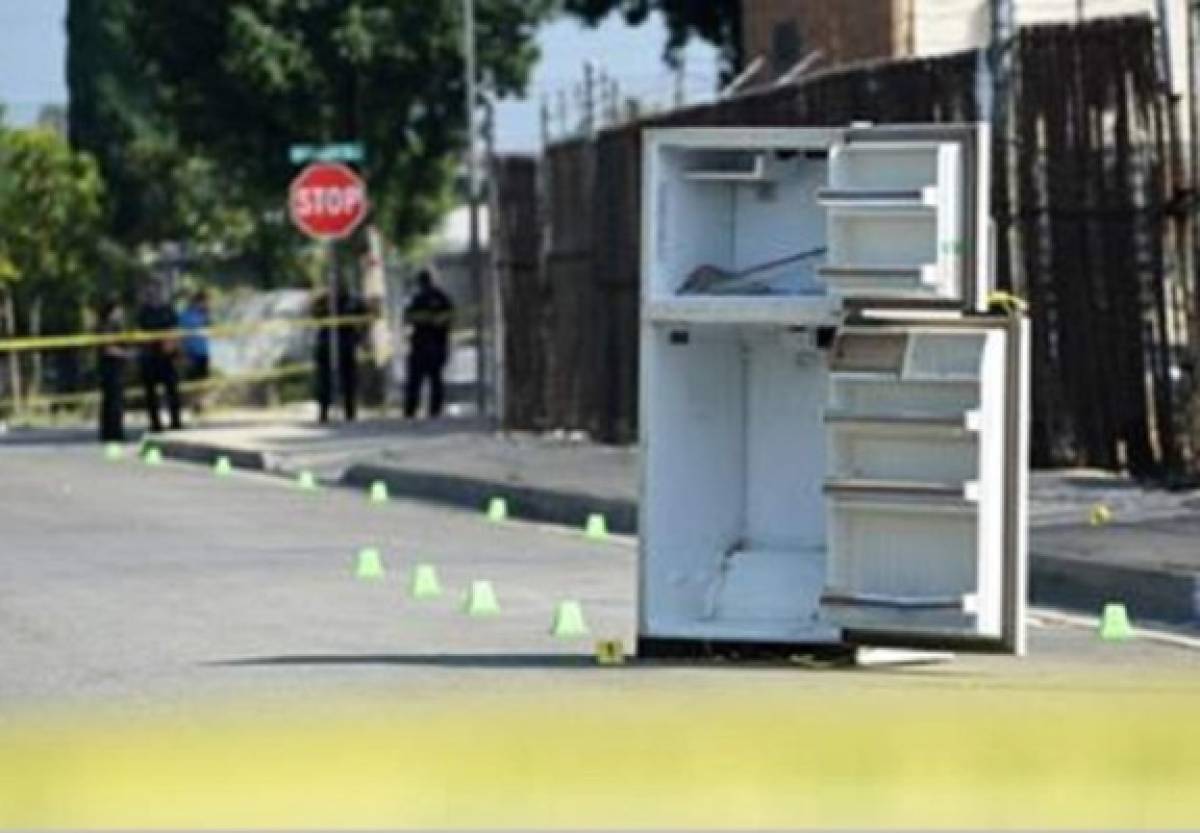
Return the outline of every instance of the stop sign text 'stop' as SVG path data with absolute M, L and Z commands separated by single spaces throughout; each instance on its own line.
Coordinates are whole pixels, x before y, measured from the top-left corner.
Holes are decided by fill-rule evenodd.
M 366 188 L 361 178 L 347 166 L 333 163 L 317 163 L 309 166 L 298 175 L 291 185 L 289 195 L 289 211 L 295 225 L 309 236 L 319 240 L 336 240 L 350 235 L 365 218 L 368 208 Z

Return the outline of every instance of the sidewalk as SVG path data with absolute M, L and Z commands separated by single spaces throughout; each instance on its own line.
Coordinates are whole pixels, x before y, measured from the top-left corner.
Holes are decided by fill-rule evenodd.
M 637 521 L 637 448 L 602 446 L 564 435 L 494 434 L 472 419 L 411 423 L 396 419 L 376 419 L 325 428 L 294 417 L 284 422 L 236 424 L 167 434 L 156 440 L 166 456 L 209 464 L 223 453 L 237 466 L 292 476 L 309 469 L 322 481 L 363 488 L 380 479 L 394 496 L 481 510 L 492 495 L 506 497 L 513 517 L 579 527 L 591 512 L 604 512 L 612 532 L 635 533 Z M 1150 491 L 1126 479 L 1092 471 L 1035 472 L 1031 485 L 1031 596 L 1033 603 L 1094 612 L 1107 601 L 1124 600 L 1135 618 L 1200 627 L 1200 493 Z M 1090 509 L 1098 502 L 1110 508 L 1114 522 L 1101 528 L 1089 525 Z

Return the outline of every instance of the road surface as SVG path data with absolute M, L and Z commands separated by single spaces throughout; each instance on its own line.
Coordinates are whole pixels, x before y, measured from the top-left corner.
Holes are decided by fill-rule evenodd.
M 0 826 L 373 826 L 683 825 L 1062 824 L 1069 826 L 1179 825 L 1193 820 L 1182 797 L 1200 774 L 1200 734 L 1193 713 L 1200 696 L 1200 650 L 1167 641 L 1099 642 L 1090 630 L 1044 615 L 1035 621 L 1029 658 L 965 657 L 929 665 L 815 671 L 797 667 L 594 665 L 591 641 L 561 642 L 547 633 L 558 600 L 580 600 L 595 637 L 634 638 L 634 550 L 628 541 L 593 542 L 566 531 L 525 524 L 490 525 L 480 514 L 398 502 L 379 507 L 346 488 L 304 493 L 280 478 L 244 473 L 220 479 L 199 466 L 104 461 L 95 446 L 0 448 L 0 786 Z M 472 619 L 461 612 L 463 589 L 476 578 L 493 581 L 503 610 L 497 618 Z M 447 594 L 432 603 L 407 598 L 408 571 L 419 561 L 436 565 Z M 388 573 L 380 583 L 358 582 L 350 574 L 357 548 L 380 547 Z

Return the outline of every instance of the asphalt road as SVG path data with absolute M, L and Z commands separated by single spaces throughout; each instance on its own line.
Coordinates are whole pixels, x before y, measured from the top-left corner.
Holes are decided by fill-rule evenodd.
M 558 600 L 578 599 L 596 633 L 629 639 L 632 596 L 632 550 L 624 545 L 592 542 L 559 531 L 489 524 L 476 515 L 409 504 L 369 505 L 364 495 L 336 488 L 308 494 L 280 479 L 241 473 L 219 480 L 203 468 L 169 463 L 151 468 L 133 460 L 105 463 L 96 448 L 4 450 L 0 459 L 0 703 L 40 705 L 62 702 L 169 705 L 219 694 L 298 697 L 333 684 L 355 694 L 377 688 L 415 693 L 471 686 L 480 675 L 503 677 L 507 667 L 540 675 L 562 673 L 561 653 L 590 651 L 590 647 L 555 641 L 547 632 Z M 492 580 L 502 608 L 500 617 L 473 620 L 460 612 L 464 589 L 475 579 Z M 435 564 L 446 592 L 443 599 L 418 603 L 407 598 L 408 573 L 417 561 Z M 357 550 L 370 545 L 382 550 L 387 575 L 377 584 L 354 581 L 351 572 Z
M 556 640 L 547 633 L 558 600 L 581 601 L 595 637 L 634 638 L 634 551 L 629 541 L 592 542 L 563 530 L 525 524 L 493 525 L 473 513 L 395 501 L 385 506 L 370 505 L 361 493 L 335 488 L 308 495 L 279 478 L 242 473 L 220 480 L 201 467 L 168 463 L 152 468 L 130 459 L 108 464 L 93 445 L 70 448 L 12 448 L 0 450 L 0 700 L 5 709 L 93 703 L 173 707 L 214 697 L 302 697 L 332 693 L 402 693 L 407 697 L 436 697 L 447 692 L 534 692 L 563 683 L 602 690 L 632 686 L 668 691 L 697 685 L 721 688 L 751 679 L 758 685 L 851 687 L 865 684 L 862 673 L 802 674 L 793 669 L 670 668 L 630 667 L 615 675 L 588 662 L 593 643 Z M 994 679 L 1004 685 L 1044 685 L 1084 671 L 1142 667 L 1163 672 L 1200 671 L 1200 651 L 1143 641 L 1120 645 L 1103 644 L 1085 629 L 1041 623 L 1034 627 L 1031 658 L 965 657 L 930 668 L 869 674 L 872 685 Z M 475 578 L 493 581 L 503 612 L 492 619 L 471 619 L 460 612 L 464 589 Z M 416 562 L 435 563 L 447 594 L 440 601 L 414 602 L 407 595 L 408 573 Z M 354 553 L 364 545 L 381 548 L 388 572 L 383 582 L 363 584 L 350 576 Z
M 523 524 L 490 525 L 480 514 L 398 502 L 379 507 L 345 488 L 306 494 L 280 478 L 240 473 L 222 480 L 197 465 L 105 462 L 93 445 L 0 448 L 0 827 L 538 827 L 1059 826 L 1071 827 L 1194 826 L 1194 801 L 1186 801 L 1200 775 L 1200 731 L 1193 718 L 1200 695 L 1200 650 L 1151 639 L 1102 644 L 1090 629 L 1038 614 L 1029 658 L 963 657 L 928 665 L 829 670 L 732 665 L 597 667 L 589 642 L 562 642 L 548 635 L 554 605 L 565 597 L 581 600 L 595 637 L 633 638 L 634 550 L 628 541 L 593 542 L 563 530 Z M 461 612 L 462 591 L 472 579 L 493 580 L 503 612 L 492 619 L 471 619 Z M 417 603 L 406 596 L 407 571 L 418 561 L 436 564 L 448 594 L 435 602 Z M 359 583 L 351 575 L 354 552 L 364 545 L 381 547 L 388 573 L 380 583 Z

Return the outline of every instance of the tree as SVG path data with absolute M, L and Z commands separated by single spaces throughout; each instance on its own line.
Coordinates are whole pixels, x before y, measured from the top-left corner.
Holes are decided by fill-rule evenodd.
M 71 100 L 69 134 L 73 146 L 96 157 L 109 194 L 108 234 L 129 250 L 170 240 L 186 240 L 193 244 L 236 249 L 251 236 L 253 219 L 227 184 L 220 181 L 214 162 L 182 146 L 166 115 L 162 87 L 146 74 L 134 55 L 130 32 L 135 4 L 132 0 L 70 0 L 67 15 L 68 44 L 67 77 Z
M 7 130 L 0 127 L 0 288 L 8 331 L 36 335 L 50 328 L 60 332 L 76 332 L 81 324 L 83 303 L 94 291 L 99 275 L 99 243 L 103 210 L 103 186 L 95 161 L 88 155 L 73 152 L 65 139 L 53 130 L 41 128 Z
M 445 209 L 459 156 L 466 143 L 460 0 L 230 0 L 141 0 L 129 16 L 129 34 L 141 75 L 155 79 L 169 121 L 185 148 L 217 161 L 225 178 L 260 216 L 281 206 L 287 184 L 295 172 L 287 157 L 290 144 L 358 140 L 366 146 L 367 156 L 363 169 L 372 193 L 375 223 L 394 243 L 404 246 L 430 230 Z M 519 93 L 535 60 L 535 29 L 554 6 L 553 0 L 478 0 L 479 69 L 495 94 Z
M 564 0 L 565 9 L 581 18 L 590 25 L 595 25 L 613 12 L 619 12 L 630 25 L 640 25 L 653 13 L 657 12 L 663 15 L 669 34 L 664 56 L 673 66 L 678 65 L 681 52 L 692 37 L 700 37 L 717 47 L 721 56 L 723 77 L 730 79 L 742 66 L 742 0 Z
M 32 128 L 20 130 L 0 130 L 0 261 L 5 263 L 10 286 L 19 297 L 32 303 L 54 293 L 81 298 L 93 274 L 102 215 L 103 187 L 95 161 L 88 155 L 73 152 L 64 138 L 48 128 Z

